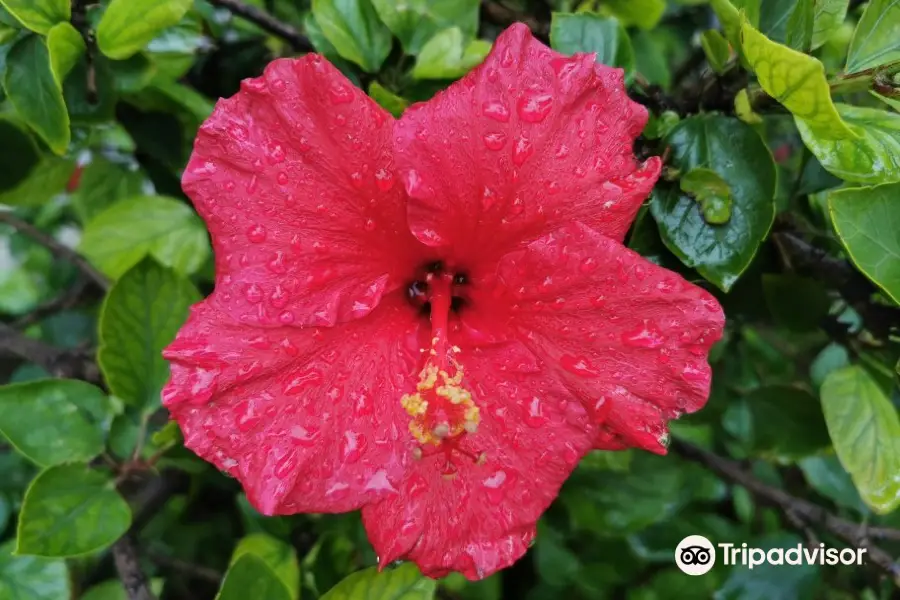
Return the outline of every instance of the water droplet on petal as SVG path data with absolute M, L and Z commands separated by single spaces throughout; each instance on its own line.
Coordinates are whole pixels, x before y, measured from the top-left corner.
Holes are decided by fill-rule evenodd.
M 289 178 L 286 172 L 279 172 L 277 176 L 277 180 L 280 185 L 285 185 L 289 182 Z
M 331 99 L 334 104 L 343 104 L 351 102 L 353 99 L 353 91 L 347 86 L 340 83 L 335 83 L 330 90 L 330 95 Z
M 249 303 L 254 304 L 259 303 L 262 299 L 262 290 L 258 285 L 254 283 L 247 286 L 244 292 L 244 296 Z
M 516 166 L 522 166 L 526 160 L 534 154 L 534 147 L 530 140 L 521 136 L 516 142 L 513 153 L 513 161 Z
M 483 136 L 484 145 L 489 149 L 495 151 L 501 150 L 505 145 L 507 139 L 505 134 L 501 133 L 488 133 Z
M 598 266 L 596 259 L 592 257 L 586 257 L 581 263 L 579 267 L 580 272 L 585 274 L 593 272 Z
M 414 169 L 410 169 L 405 175 L 404 182 L 407 193 L 411 196 L 422 199 L 431 199 L 434 195 L 434 190 L 429 187 L 423 180 L 419 172 Z
M 482 109 L 484 115 L 496 121 L 504 123 L 509 122 L 510 114 L 508 108 L 500 101 L 488 101 L 483 103 Z
M 498 470 L 483 481 L 485 492 L 490 502 L 494 504 L 499 504 L 503 502 L 507 493 L 507 490 L 511 488 L 516 476 L 512 472 L 508 472 L 503 470 Z
M 277 92 L 282 92 L 286 89 L 286 85 L 284 81 L 279 79 L 275 79 L 277 80 L 272 81 L 271 86 L 272 89 Z
M 383 192 L 389 191 L 393 186 L 393 176 L 391 172 L 385 169 L 380 169 L 375 172 L 376 185 Z
M 279 321 L 283 324 L 287 325 L 293 323 L 295 319 L 294 315 L 291 311 L 287 310 L 282 312 L 279 316 Z
M 528 412 L 525 418 L 526 424 L 535 428 L 539 427 L 547 423 L 549 419 L 543 412 L 543 406 L 541 400 L 537 397 L 533 397 L 528 406 Z
M 285 385 L 282 392 L 287 396 L 300 394 L 305 389 L 319 385 L 323 382 L 323 375 L 321 371 L 314 369 L 308 369 L 291 378 Z
M 265 241 L 267 236 L 267 232 L 265 227 L 258 224 L 254 224 L 247 230 L 246 234 L 249 241 L 253 243 L 260 243 Z
M 553 105 L 553 97 L 551 94 L 538 92 L 529 92 L 520 97 L 517 106 L 519 116 L 522 121 L 530 123 L 537 123 L 542 121 L 548 116 L 552 109 Z
M 274 165 L 283 162 L 285 159 L 285 153 L 283 147 L 279 144 L 273 144 L 268 147 L 267 154 L 268 162 Z
M 290 433 L 291 438 L 297 441 L 300 446 L 310 447 L 314 445 L 319 435 L 319 430 L 316 428 L 311 426 L 307 427 L 296 425 L 291 428 Z
M 560 357 L 560 366 L 568 372 L 584 377 L 595 377 L 599 375 L 586 357 L 565 354 Z
M 622 341 L 627 345 L 634 347 L 651 349 L 661 347 L 665 341 L 665 337 L 655 324 L 645 320 L 643 324 L 632 330 L 622 334 Z
M 345 431 L 341 447 L 341 458 L 346 463 L 355 463 L 361 458 L 367 444 L 366 439 L 362 434 L 351 431 Z

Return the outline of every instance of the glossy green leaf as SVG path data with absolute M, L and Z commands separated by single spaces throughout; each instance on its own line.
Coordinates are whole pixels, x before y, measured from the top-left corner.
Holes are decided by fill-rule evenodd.
M 895 302 L 900 304 L 900 182 L 868 188 L 843 189 L 830 194 L 828 204 L 831 217 L 836 231 L 854 264 Z
M 701 46 L 711 67 L 715 72 L 720 74 L 724 73 L 727 64 L 730 57 L 731 51 L 728 41 L 716 30 L 705 30 L 701 36 Z
M 832 373 L 827 377 L 821 389 L 822 406 L 829 432 L 839 459 L 852 478 L 864 501 L 877 512 L 885 514 L 900 505 L 900 480 L 897 476 L 900 471 L 900 419 L 895 408 L 877 384 L 861 366 L 851 366 Z
M 431 600 L 434 596 L 436 588 L 436 582 L 421 575 L 417 567 L 411 563 L 406 563 L 398 567 L 385 570 L 379 573 L 377 568 L 373 567 L 351 574 L 322 596 L 321 600 Z
M 749 448 L 756 454 L 795 459 L 811 455 L 829 446 L 829 438 L 819 402 L 816 397 L 804 390 L 787 386 L 774 385 L 758 388 L 742 399 L 751 417 L 752 425 L 748 441 Z
M 479 5 L 478 0 L 407 0 L 400 2 L 393 0 L 371 0 L 381 20 L 400 41 L 406 54 L 417 55 L 434 35 L 443 30 L 454 27 L 460 29 L 466 42 L 474 38 L 477 32 Z
M 785 44 L 791 48 L 803 52 L 810 48 L 812 41 L 814 30 L 815 8 L 815 0 L 796 0 L 787 23 L 787 29 L 785 39 Z
M 214 106 L 213 102 L 192 88 L 160 76 L 153 78 L 150 88 L 173 101 L 188 112 L 199 123 L 206 120 L 212 113 Z
M 696 199 L 700 206 L 706 223 L 718 225 L 727 223 L 731 216 L 732 204 L 731 191 L 727 182 L 714 171 L 706 168 L 699 167 L 691 170 L 684 174 L 680 180 L 680 187 L 681 191 Z
M 756 74 L 763 89 L 782 104 L 818 136 L 834 139 L 841 137 L 857 137 L 843 121 L 831 99 L 829 86 L 822 63 L 816 59 L 768 39 L 744 20 L 742 24 L 742 46 L 746 59 Z
M 0 204 L 15 206 L 40 206 L 48 202 L 55 196 L 63 192 L 75 168 L 75 163 L 71 160 L 50 155 L 44 157 L 29 171 L 24 171 L 25 178 L 14 187 L 8 190 L 0 191 Z M 7 138 L 3 138 L 5 143 Z M 0 150 L 1 155 L 4 150 Z
M 464 75 L 473 67 L 481 63 L 491 48 L 490 43 L 482 40 L 475 40 L 466 45 L 464 39 L 462 31 L 455 27 L 441 31 L 433 37 L 423 46 L 412 71 L 412 76 L 417 79 L 455 79 Z
M 41 159 L 37 146 L 27 131 L 15 120 L 7 118 L 0 118 L 0 140 L 4 140 L 0 146 L 0 163 L 4 168 L 0 170 L 0 198 L 3 192 L 13 189 L 22 183 L 39 163 Z
M 97 44 L 101 52 L 112 59 L 126 59 L 138 52 L 154 39 L 162 30 L 179 22 L 193 3 L 192 0 L 111 0 L 97 26 Z
M 41 473 L 32 483 L 26 492 L 18 525 L 16 553 L 49 557 L 68 557 L 91 553 L 109 546 L 125 533 L 131 524 L 131 509 L 116 490 L 113 477 L 82 464 L 52 466 Z
M 276 574 L 261 558 L 249 553 L 242 556 L 229 567 L 216 600 L 247 600 L 251 598 L 257 598 L 269 600 L 291 600 L 291 594 Z
M 666 9 L 666 0 L 604 0 L 601 7 L 615 16 L 625 27 L 635 26 L 639 28 L 648 30 L 653 28 L 658 24 Z
M 87 462 L 102 452 L 114 411 L 110 400 L 102 390 L 82 381 L 59 379 L 35 381 L 0 387 L 0 431 L 18 451 L 37 464 L 46 466 L 69 462 Z
M 8 98 L 18 113 L 27 123 L 50 147 L 56 154 L 63 154 L 70 143 L 69 117 L 60 86 L 55 79 L 51 65 L 50 54 L 44 40 L 36 35 L 31 35 L 18 40 L 8 54 L 4 85 Z
M 174 199 L 160 196 L 139 196 L 120 201 L 98 215 L 86 225 L 79 249 L 94 265 L 111 278 L 117 278 L 148 254 L 164 265 L 182 274 L 195 273 L 209 257 L 210 249 L 206 231 L 199 218 L 189 205 Z
M 47 37 L 47 45 L 49 52 L 51 68 L 58 85 L 62 86 L 66 76 L 72 69 L 86 50 L 86 45 L 80 33 L 70 23 L 59 23 L 50 30 Z
M 889 106 L 896 112 L 900 113 L 900 99 L 891 98 L 877 93 L 877 92 L 872 91 L 871 94 L 875 97 Z
M 849 73 L 855 73 L 865 70 L 900 61 L 900 0 L 872 0 L 868 5 L 856 28 L 849 48 L 845 70 Z
M 763 123 L 762 117 L 754 111 L 747 89 L 746 88 L 739 91 L 735 98 L 734 104 L 735 110 L 735 114 L 739 119 L 748 124 L 755 125 Z
M 70 21 L 71 17 L 71 8 L 70 0 L 0 0 L 0 4 L 25 27 L 40 34 L 47 34 L 52 27 L 58 23 Z
M 370 0 L 313 0 L 312 13 L 323 34 L 342 57 L 355 63 L 368 72 L 375 72 L 380 68 L 390 51 L 392 43 L 391 31 L 381 22 Z
M 15 541 L 11 540 L 0 546 L 0 600 L 65 600 L 71 597 L 72 592 L 66 562 L 61 559 L 50 559 L 28 556 L 13 556 Z
M 713 170 L 728 183 L 732 197 L 732 215 L 725 225 L 712 225 L 707 223 L 697 202 L 674 185 L 658 185 L 653 193 L 650 206 L 664 243 L 685 265 L 695 268 L 707 279 L 723 290 L 729 290 L 749 265 L 770 228 L 775 216 L 774 198 L 776 178 L 774 161 L 763 141 L 753 128 L 736 119 L 718 115 L 699 115 L 684 120 L 671 131 L 665 142 L 672 148 L 672 164 L 684 173 L 700 166 Z
M 844 180 L 859 183 L 874 184 L 900 181 L 900 114 L 883 110 L 845 104 L 836 104 L 838 111 L 845 123 L 853 129 L 855 136 L 839 137 L 823 136 L 800 119 L 795 122 L 805 144 L 829 172 Z
M 392 114 L 395 118 L 399 118 L 410 103 L 402 97 L 395 94 L 381 85 L 378 81 L 373 81 L 369 86 L 368 92 L 369 96 L 379 104 L 383 108 Z
M 852 479 L 840 463 L 839 459 L 833 455 L 826 456 L 811 456 L 799 461 L 798 465 L 810 486 L 825 497 L 833 500 L 840 505 L 851 508 L 861 513 L 869 512 L 853 483 Z
M 569 55 L 579 52 L 586 53 L 596 53 L 596 61 L 606 65 L 622 67 L 629 73 L 634 70 L 634 56 L 630 41 L 624 28 L 615 18 L 607 18 L 591 13 L 568 14 L 564 13 L 554 13 L 551 24 L 550 36 L 551 46 L 561 53 Z
M 726 38 L 735 49 L 741 49 L 741 15 L 737 8 L 728 0 L 709 0 L 711 5 L 722 26 Z
M 81 223 L 88 223 L 92 218 L 117 202 L 140 194 L 143 186 L 144 177 L 140 171 L 128 165 L 114 163 L 101 156 L 95 156 L 91 163 L 84 167 L 77 190 L 71 195 L 72 205 Z
M 847 12 L 849 5 L 849 0 L 815 0 L 813 36 L 811 43 L 812 50 L 818 48 L 824 44 L 840 27 L 846 18 Z
M 190 281 L 159 265 L 153 260 L 145 259 L 123 275 L 112 288 L 104 301 L 99 324 L 100 347 L 98 353 L 98 362 L 111 392 L 125 402 L 146 409 L 154 409 L 159 405 L 161 389 L 168 377 L 168 365 L 161 355 L 163 348 L 169 344 L 187 317 L 189 307 L 200 299 L 199 293 Z
M 296 552 L 292 546 L 264 533 L 257 533 L 246 536 L 239 541 L 232 556 L 231 564 L 236 563 L 243 555 L 250 554 L 262 560 L 276 575 L 281 581 L 289 592 L 292 599 L 296 600 L 300 595 L 300 572 Z

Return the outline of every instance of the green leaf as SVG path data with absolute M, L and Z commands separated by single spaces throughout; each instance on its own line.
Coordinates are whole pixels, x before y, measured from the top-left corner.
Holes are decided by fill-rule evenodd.
M 841 137 L 856 137 L 855 133 L 843 122 L 831 99 L 829 86 L 822 63 L 814 58 L 767 39 L 745 20 L 742 24 L 742 47 L 747 61 L 756 74 L 763 89 L 782 104 L 817 135 L 833 139 Z
M 92 218 L 120 200 L 140 194 L 143 186 L 144 177 L 140 171 L 131 169 L 128 165 L 114 163 L 102 156 L 95 156 L 90 164 L 84 167 L 77 190 L 71 196 L 72 206 L 81 222 L 88 223 Z
M 93 586 L 84 592 L 84 595 L 79 597 L 79 600 L 130 600 L 121 580 L 117 579 L 113 579 Z M 163 583 L 163 579 L 155 578 L 150 581 L 150 589 L 158 596 L 162 593 Z
M 300 572 L 296 552 L 293 547 L 265 533 L 257 533 L 246 536 L 240 540 L 232 555 L 231 564 L 235 564 L 243 555 L 250 554 L 262 560 L 282 582 L 289 592 L 292 599 L 296 600 L 300 595 Z
M 868 5 L 855 30 L 848 53 L 845 71 L 850 74 L 900 61 L 900 0 L 872 0 Z
M 371 74 L 378 71 L 390 52 L 392 41 L 391 31 L 380 21 L 370 0 L 312 0 L 312 13 L 322 32 L 335 48 L 340 56 L 355 63 Z
M 68 147 L 70 140 L 69 117 L 60 87 L 55 78 L 51 67 L 50 54 L 44 40 L 36 35 L 30 35 L 17 41 L 7 55 L 7 69 L 4 81 L 4 86 L 9 100 L 28 125 L 45 141 L 56 154 L 63 154 Z
M 40 34 L 47 34 L 52 27 L 58 23 L 70 21 L 71 17 L 70 0 L 0 0 L 0 6 L 4 7 L 19 22 L 25 27 Z
M 728 41 L 716 30 L 705 30 L 701 36 L 701 46 L 711 67 L 716 73 L 721 74 L 725 71 L 731 52 Z
M 785 41 L 786 45 L 792 49 L 804 52 L 811 46 L 814 30 L 815 8 L 815 0 L 796 0 L 796 1 L 787 23 L 787 31 Z
M 680 178 L 680 190 L 696 199 L 700 205 L 706 223 L 719 225 L 727 223 L 731 216 L 732 202 L 731 191 L 727 182 L 714 171 L 703 167 L 692 169 Z
M 634 56 L 630 41 L 624 27 L 614 18 L 607 18 L 591 13 L 568 14 L 564 13 L 553 13 L 550 34 L 551 47 L 564 54 L 570 55 L 578 52 L 595 53 L 597 62 L 607 65 L 621 67 L 626 70 L 626 75 L 634 70 Z
M 292 600 L 288 590 L 276 574 L 266 564 L 262 559 L 252 554 L 245 554 L 230 566 L 226 574 L 220 590 L 215 600 L 246 600 L 250 598 L 257 598 L 269 600 Z
M 763 123 L 762 117 L 754 111 L 746 88 L 739 91 L 735 97 L 734 106 L 736 116 L 742 121 L 751 125 L 757 125 Z
M 115 483 L 111 476 L 92 469 L 83 464 L 53 466 L 39 474 L 26 491 L 18 526 L 16 553 L 48 557 L 69 557 L 91 553 L 109 546 L 125 533 L 131 525 L 131 509 L 115 488 Z
M 665 142 L 673 149 L 672 165 L 685 173 L 700 166 L 712 170 L 726 181 L 731 191 L 732 201 L 732 217 L 722 226 L 707 223 L 697 202 L 673 185 L 658 185 L 653 193 L 650 207 L 664 243 L 685 265 L 695 268 L 707 279 L 727 292 L 750 264 L 760 244 L 769 231 L 775 216 L 774 196 L 776 181 L 775 163 L 764 142 L 753 128 L 736 119 L 712 114 L 695 116 L 684 120 L 671 131 Z
M 810 486 L 825 497 L 833 500 L 841 506 L 849 507 L 861 513 L 867 513 L 868 509 L 862 501 L 859 494 L 854 485 L 852 479 L 834 455 L 827 456 L 813 456 L 802 459 L 798 464 Z
M 743 398 L 750 415 L 752 424 L 748 444 L 754 453 L 788 459 L 803 458 L 829 446 L 829 437 L 818 401 L 812 394 L 799 388 L 784 386 L 766 386 L 755 390 Z
M 116 279 L 148 254 L 164 265 L 182 274 L 192 274 L 200 268 L 209 256 L 210 249 L 206 230 L 198 216 L 187 204 L 171 198 L 159 196 L 138 196 L 119 202 L 98 215 L 86 225 L 79 250 L 96 266 L 109 277 Z
M 122 276 L 108 293 L 101 311 L 99 326 L 100 347 L 98 353 L 98 362 L 111 392 L 128 404 L 151 410 L 158 407 L 161 389 L 168 377 L 168 365 L 161 355 L 162 350 L 173 340 L 179 328 L 186 320 L 189 307 L 200 299 L 200 295 L 191 282 L 149 259 L 145 259 Z
M 797 118 L 796 123 L 804 143 L 828 171 L 838 177 L 851 182 L 873 184 L 895 182 L 900 181 L 900 115 L 888 111 L 845 104 L 837 104 L 838 113 L 857 135 L 846 137 L 834 137 L 821 135 L 802 120 Z
M 814 21 L 814 26 L 811 47 L 813 49 L 819 48 L 837 31 L 845 20 L 849 4 L 849 0 L 815 0 Z
M 395 94 L 381 85 L 378 81 L 372 81 L 369 86 L 368 93 L 380 106 L 392 114 L 394 117 L 399 118 L 407 107 L 409 106 L 409 102 L 404 98 Z
M 881 389 L 862 367 L 852 366 L 831 373 L 826 379 L 821 390 L 822 406 L 829 432 L 837 454 L 843 466 L 850 474 L 864 501 L 878 513 L 885 514 L 900 505 L 900 480 L 897 476 L 900 471 L 900 419 L 895 408 Z
M 737 8 L 728 0 L 710 0 L 710 4 L 722 25 L 725 36 L 735 50 L 741 49 L 741 15 Z
M 193 118 L 200 122 L 204 121 L 211 115 L 214 108 L 214 103 L 206 97 L 187 86 L 160 76 L 153 78 L 150 88 L 159 92 L 164 96 L 172 100 L 190 113 Z
M 0 148 L 0 164 L 4 165 L 0 172 L 0 193 L 12 189 L 22 183 L 39 163 L 41 159 L 38 149 L 28 132 L 23 129 L 16 120 L 0 117 L 0 140 L 4 140 Z
M 48 32 L 47 43 L 50 59 L 51 68 L 57 84 L 61 87 L 67 75 L 72 69 L 86 50 L 85 42 L 77 30 L 71 24 L 63 22 L 56 25 Z
M 459 29 L 454 27 L 440 32 L 430 39 L 423 47 L 412 71 L 412 76 L 416 79 L 456 79 L 466 74 L 468 70 L 482 62 L 491 47 L 490 43 L 482 40 L 475 40 L 464 46 L 463 32 Z
M 817 329 L 821 320 L 828 314 L 830 305 L 826 287 L 818 280 L 783 274 L 763 274 L 762 279 L 763 291 L 770 311 L 776 322 L 780 325 L 795 331 L 807 331 Z
M 15 541 L 11 540 L 0 546 L 0 600 L 62 600 L 70 598 L 72 594 L 66 562 L 61 559 L 50 559 L 27 556 L 13 556 Z
M 434 596 L 436 588 L 436 581 L 422 576 L 417 567 L 411 563 L 406 563 L 396 568 L 385 570 L 379 573 L 377 568 L 373 567 L 352 574 L 344 579 L 322 596 L 320 600 L 431 600 Z
M 15 206 L 40 206 L 46 204 L 56 195 L 63 192 L 75 168 L 75 163 L 70 160 L 50 155 L 43 157 L 38 164 L 26 173 L 27 177 L 11 189 L 0 192 L 0 204 Z M 5 143 L 8 138 L 3 138 Z
M 103 14 L 97 27 L 97 44 L 102 53 L 113 59 L 126 59 L 141 50 L 164 29 L 178 23 L 193 4 L 192 0 L 112 0 Z
M 878 286 L 896 303 L 900 304 L 900 200 L 900 182 L 868 188 L 856 188 L 839 190 L 830 194 L 828 201 L 829 211 L 836 231 L 856 267 Z
M 647 30 L 653 29 L 658 24 L 666 9 L 666 0 L 604 0 L 601 7 L 615 16 L 625 27 L 635 26 Z
M 82 381 L 59 379 L 27 382 L 0 387 L 0 431 L 19 452 L 37 464 L 47 466 L 68 462 L 87 462 L 102 452 L 114 411 L 108 397 L 98 388 Z
M 381 20 L 400 41 L 405 53 L 411 55 L 417 55 L 422 49 L 427 41 L 440 31 L 454 27 L 460 29 L 466 41 L 471 40 L 477 34 L 479 6 L 478 0 L 407 0 L 401 3 L 394 0 L 371 0 Z

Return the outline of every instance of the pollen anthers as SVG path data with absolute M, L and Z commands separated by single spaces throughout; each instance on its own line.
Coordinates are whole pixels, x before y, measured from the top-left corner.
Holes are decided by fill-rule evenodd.
M 445 440 L 454 438 L 464 433 L 476 433 L 480 420 L 479 409 L 475 404 L 469 391 L 463 386 L 464 368 L 453 358 L 460 350 L 455 347 L 449 348 L 443 361 L 439 361 L 436 349 L 440 346 L 440 340 L 436 336 L 432 341 L 429 359 L 420 372 L 415 394 L 405 394 L 401 399 L 401 404 L 412 419 L 409 424 L 409 431 L 420 444 L 438 446 Z

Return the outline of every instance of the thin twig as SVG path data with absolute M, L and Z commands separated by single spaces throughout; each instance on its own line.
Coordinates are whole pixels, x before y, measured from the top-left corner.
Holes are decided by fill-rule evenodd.
M 112 552 L 116 568 L 129 600 L 157 600 L 150 588 L 149 582 L 140 564 L 136 546 L 131 534 L 127 533 L 113 545 Z
M 9 224 L 18 231 L 31 238 L 49 250 L 56 256 L 73 264 L 100 287 L 104 290 L 108 290 L 110 286 L 108 279 L 91 265 L 87 260 L 74 251 L 38 229 L 29 223 L 17 217 L 9 211 L 0 211 L 0 222 Z
M 549 23 L 543 22 L 531 16 L 516 11 L 497 1 L 487 0 L 481 2 L 481 13 L 484 20 L 500 26 L 505 27 L 517 22 L 521 22 L 528 26 L 537 37 L 546 39 L 549 34 Z
M 282 22 L 272 15 L 254 6 L 246 4 L 240 0 L 210 0 L 211 4 L 227 9 L 233 14 L 241 17 L 257 25 L 272 34 L 288 42 L 295 50 L 309 52 L 315 50 L 310 40 L 293 27 Z
M 871 532 L 861 529 L 860 525 L 838 517 L 821 506 L 791 495 L 784 491 L 766 484 L 740 466 L 737 462 L 719 456 L 691 444 L 678 440 L 674 440 L 669 448 L 683 458 L 699 463 L 724 478 L 744 487 L 754 495 L 757 499 L 780 509 L 783 513 L 792 515 L 789 521 L 823 529 L 850 545 L 867 551 L 866 555 L 868 563 L 873 564 L 890 576 L 895 585 L 900 586 L 900 566 L 890 554 L 869 541 L 874 537 Z M 892 539 L 887 536 L 900 535 L 900 531 L 883 528 L 879 532 L 883 539 Z
M 215 584 L 221 582 L 223 575 L 214 569 L 191 563 L 156 552 L 149 552 L 148 557 L 152 562 L 163 568 L 173 570 L 192 578 L 209 582 Z
M 64 378 L 74 378 L 96 383 L 100 382 L 100 375 L 96 364 L 89 355 L 81 351 L 59 349 L 41 341 L 30 338 L 6 324 L 0 322 L 0 351 L 4 351 L 15 356 L 38 365 L 55 377 Z

